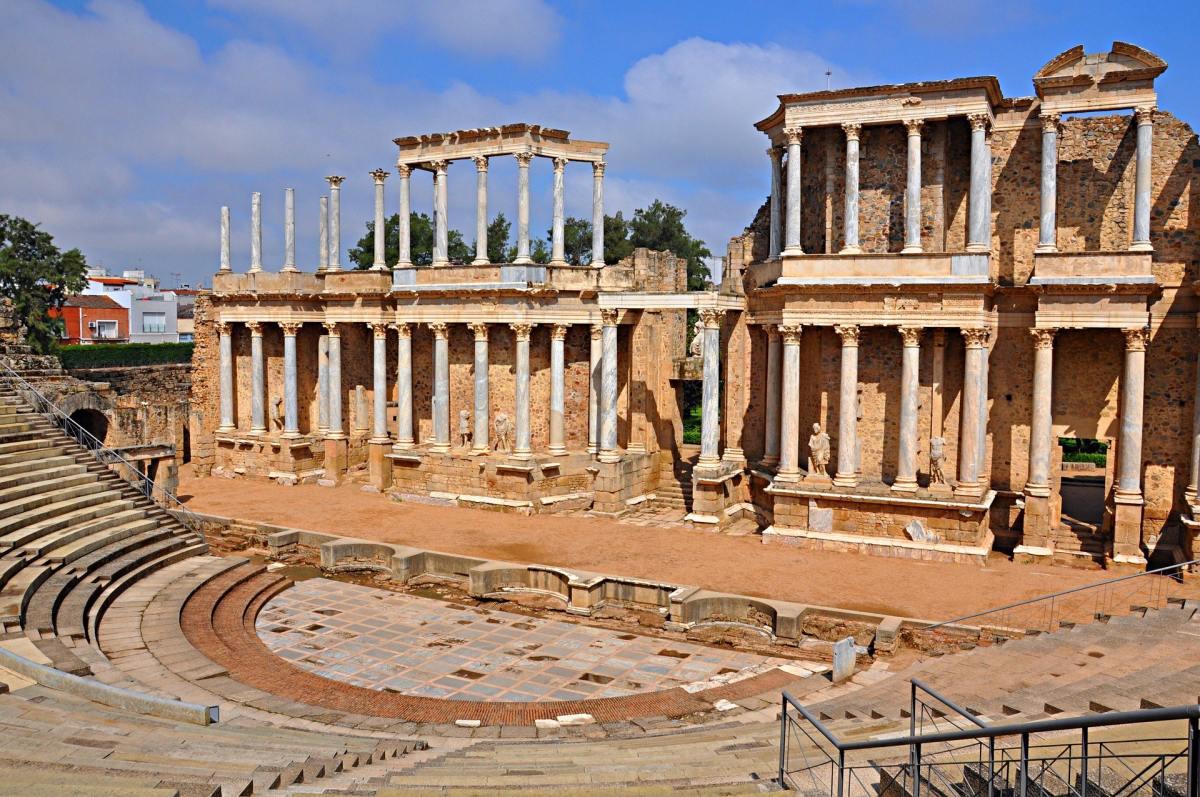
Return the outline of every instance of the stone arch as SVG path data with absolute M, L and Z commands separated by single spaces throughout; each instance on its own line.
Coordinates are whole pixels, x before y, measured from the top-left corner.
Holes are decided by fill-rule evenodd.
M 79 424 L 102 443 L 105 441 L 113 420 L 111 403 L 95 392 L 89 390 L 71 393 L 52 399 L 63 413 Z
M 89 408 L 82 408 L 70 413 L 70 419 L 82 427 L 101 443 L 105 443 L 110 423 L 109 418 L 101 411 Z

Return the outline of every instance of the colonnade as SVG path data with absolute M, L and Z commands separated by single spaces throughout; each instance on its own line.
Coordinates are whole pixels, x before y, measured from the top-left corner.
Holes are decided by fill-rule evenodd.
M 414 449 L 412 323 L 369 322 L 373 335 L 372 364 L 373 404 L 369 443 L 392 443 L 396 451 Z M 598 453 L 601 462 L 615 462 L 621 457 L 617 445 L 617 310 L 601 310 L 601 323 L 591 326 L 589 422 L 588 452 Z M 318 346 L 318 418 L 316 434 L 327 439 L 346 439 L 342 407 L 341 336 L 347 322 L 326 321 Z M 429 450 L 443 454 L 451 449 L 449 350 L 449 322 L 426 322 L 433 336 L 432 436 Z M 515 406 L 512 458 L 520 460 L 532 459 L 530 412 L 530 338 L 534 323 L 516 322 L 508 325 L 514 334 Z M 472 453 L 487 453 L 492 436 L 488 368 L 489 323 L 480 321 L 464 325 L 474 333 L 474 376 Z M 561 456 L 567 453 L 565 431 L 565 339 L 571 324 L 552 323 L 550 333 L 549 455 Z M 279 322 L 284 344 L 284 416 L 282 438 L 300 438 L 298 415 L 297 355 L 296 340 L 302 322 Z M 250 336 L 251 410 L 250 435 L 267 434 L 265 368 L 263 346 L 264 322 L 246 321 Z M 220 433 L 229 434 L 237 430 L 234 408 L 235 381 L 232 342 L 233 322 L 217 323 L 219 338 Z M 396 434 L 393 442 L 387 423 L 387 329 L 397 332 L 396 384 L 398 401 Z

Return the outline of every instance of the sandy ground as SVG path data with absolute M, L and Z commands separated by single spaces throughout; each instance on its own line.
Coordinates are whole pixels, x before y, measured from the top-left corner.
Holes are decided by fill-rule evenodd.
M 269 482 L 219 478 L 196 479 L 185 466 L 178 494 L 193 511 L 413 546 L 452 553 L 524 563 L 535 563 L 701 586 L 709 589 L 791 601 L 940 620 L 1112 577 L 1116 574 L 1063 567 L 1017 565 L 996 554 L 984 565 L 922 562 L 852 554 L 805 552 L 779 544 L 764 545 L 757 536 L 731 537 L 697 529 L 639 527 L 599 518 L 517 515 L 490 511 L 394 502 L 382 494 L 363 492 L 358 484 L 329 488 L 312 485 L 285 487 Z

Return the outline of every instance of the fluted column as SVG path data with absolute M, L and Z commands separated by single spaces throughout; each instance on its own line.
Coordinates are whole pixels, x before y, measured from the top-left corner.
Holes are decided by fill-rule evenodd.
M 921 327 L 899 327 L 903 344 L 901 380 L 899 443 L 897 475 L 891 489 L 898 492 L 915 492 L 917 488 L 917 474 L 919 386 L 920 340 L 922 332 Z
M 1055 113 L 1044 113 L 1040 116 L 1042 124 L 1042 149 L 1041 154 L 1039 243 L 1035 251 L 1042 253 L 1050 253 L 1057 252 L 1056 234 L 1057 172 L 1058 155 L 1057 150 L 1059 123 L 1060 115 Z
M 433 443 L 432 450 L 439 453 L 447 453 L 450 449 L 449 386 L 448 342 L 448 325 L 444 322 L 433 322 L 428 325 L 433 333 L 434 375 L 434 389 L 432 399 Z
M 286 272 L 293 272 L 298 271 L 295 256 L 295 215 L 294 188 L 285 188 L 285 248 L 284 261 L 281 271 Z
M 384 182 L 389 174 L 386 170 L 377 169 L 369 172 L 374 182 L 374 229 L 373 240 L 374 244 L 372 270 L 381 271 L 388 269 L 385 257 L 386 245 L 385 200 Z
M 413 422 L 411 333 L 410 324 L 402 322 L 392 325 L 397 332 L 397 438 L 392 447 L 397 450 L 411 449 L 414 445 Z
M 798 127 L 784 129 L 787 145 L 787 175 L 785 249 L 782 255 L 803 255 L 801 229 L 802 165 L 801 157 L 803 129 Z
M 377 322 L 366 325 L 373 331 L 372 387 L 373 411 L 372 438 L 367 442 L 376 443 L 390 443 L 387 427 L 387 364 L 386 359 L 387 323 Z
M 860 188 L 859 165 L 861 124 L 856 123 L 844 123 L 842 127 L 846 138 L 846 154 L 844 208 L 844 234 L 845 244 L 841 251 L 842 254 L 857 254 L 861 252 L 859 233 L 859 192 Z
M 923 251 L 921 240 L 921 134 L 922 120 L 912 119 L 904 122 L 907 134 L 907 162 L 905 208 L 905 245 L 901 253 L 919 253 Z
M 1133 237 L 1130 249 L 1134 251 L 1153 251 L 1150 239 L 1150 218 L 1152 179 L 1152 163 L 1153 119 L 1156 109 L 1152 107 L 1142 107 L 1136 109 L 1135 115 L 1137 128 L 1136 137 L 1136 152 L 1135 195 Z
M 328 337 L 325 333 L 318 337 L 318 419 L 317 430 L 319 435 L 323 437 L 328 431 L 329 403 L 328 374 Z
M 319 202 L 320 217 L 319 236 L 318 271 L 322 272 L 328 270 L 329 260 L 329 239 L 328 235 L 329 213 L 329 208 L 328 197 L 321 196 Z
M 251 335 L 251 407 L 252 413 L 251 434 L 265 434 L 267 430 L 265 410 L 265 371 L 264 364 L 262 323 L 255 321 L 246 323 Z
M 981 392 L 982 384 L 981 376 L 989 332 L 986 328 L 961 328 L 965 343 L 965 352 L 961 417 L 959 435 L 957 492 L 969 498 L 978 494 L 978 477 L 981 411 L 980 404 L 984 399 Z
M 489 449 L 490 418 L 489 383 L 489 358 L 488 325 L 482 322 L 476 322 L 468 325 L 474 334 L 473 381 L 474 385 L 473 418 L 473 439 L 472 454 L 486 454 Z
M 231 262 L 230 235 L 230 214 L 228 206 L 222 206 L 220 216 L 220 259 L 219 272 L 228 272 L 232 271 Z
M 551 375 L 549 430 L 549 451 L 552 455 L 561 456 L 566 454 L 564 423 L 565 411 L 565 338 L 570 326 L 565 324 L 554 324 L 551 330 L 551 348 L 550 353 Z
M 592 246 L 591 265 L 596 268 L 605 266 L 604 253 L 604 215 L 603 182 L 606 165 L 604 161 L 593 162 L 592 223 Z
M 719 393 L 720 375 L 720 328 L 724 311 L 712 308 L 701 308 L 698 313 L 703 335 L 703 379 L 701 449 L 698 465 L 713 466 L 720 462 L 719 442 L 720 438 L 720 421 L 719 417 L 720 399 Z
M 340 260 L 340 187 L 346 177 L 333 175 L 326 178 L 330 186 L 329 219 L 329 258 L 328 271 L 341 271 Z
M 434 172 L 434 209 L 435 223 L 432 259 L 432 265 L 436 267 L 449 265 L 448 252 L 448 216 L 447 173 L 449 162 L 445 160 L 431 161 Z
M 764 447 L 763 465 L 770 467 L 778 465 L 780 458 L 780 417 L 782 346 L 778 329 L 768 325 L 764 327 L 767 340 L 767 354 Z
M 564 193 L 564 175 L 567 159 L 563 157 L 558 157 L 553 160 L 553 194 L 551 244 L 551 265 L 565 265 L 564 220 L 565 216 Z
M 841 339 L 841 368 L 839 388 L 839 435 L 837 443 L 837 471 L 833 480 L 836 487 L 853 488 L 858 484 L 857 467 L 857 419 L 858 353 L 860 329 L 857 325 L 836 325 L 835 331 Z
M 326 439 L 341 439 L 346 437 L 343 428 L 343 396 L 341 384 L 341 342 L 339 325 L 334 322 L 325 322 L 328 340 L 328 371 L 327 378 L 328 410 Z
M 530 335 L 533 325 L 526 323 L 514 323 L 509 326 L 514 331 L 515 349 L 515 406 L 516 414 L 513 458 L 518 459 L 530 459 L 532 455 L 530 427 L 530 398 L 529 393 L 530 375 L 529 352 Z
M 486 156 L 474 156 L 473 160 L 477 169 L 476 204 L 476 254 L 472 265 L 485 265 L 489 263 L 488 248 L 488 169 L 489 161 Z
M 782 220 L 781 203 L 782 181 L 781 172 L 783 149 L 773 146 L 766 150 L 770 161 L 770 182 L 771 190 L 769 204 L 769 259 L 775 260 L 779 257 L 782 246 Z
M 603 325 L 593 324 L 590 328 L 589 393 L 589 424 L 588 453 L 596 454 L 599 450 L 599 444 L 601 419 L 602 368 L 603 358 Z
M 302 325 L 298 322 L 281 322 L 280 327 L 283 335 L 284 425 L 282 438 L 295 438 L 300 436 L 298 421 L 297 358 L 296 337 Z
M 1036 328 L 1030 330 L 1034 340 L 1034 358 L 1032 412 L 1030 427 L 1029 460 L 1029 472 L 1024 491 L 1030 496 L 1049 497 L 1050 480 L 1051 451 L 1053 440 L 1052 423 L 1053 347 L 1056 329 L 1048 328 Z
M 234 431 L 236 427 L 234 415 L 234 383 L 232 345 L 232 326 L 230 322 L 219 321 L 217 325 L 219 340 L 219 379 L 220 425 L 217 431 L 225 433 Z
M 522 264 L 532 263 L 530 256 L 529 220 L 529 166 L 534 156 L 532 152 L 522 152 L 515 155 L 518 167 L 517 253 L 513 263 Z
M 399 180 L 398 245 L 398 259 L 396 264 L 398 268 L 406 268 L 412 266 L 411 255 L 411 198 L 410 189 L 411 165 L 401 164 L 396 167 Z
M 1123 375 L 1121 384 L 1120 431 L 1118 446 L 1118 468 L 1116 494 L 1120 497 L 1128 499 L 1141 497 L 1142 450 L 1145 362 L 1149 333 L 1147 328 L 1123 329 L 1126 340 Z
M 618 436 L 617 432 L 618 362 L 618 311 L 610 309 L 601 310 L 602 322 L 602 372 L 600 440 L 600 452 L 599 457 L 602 462 L 619 462 L 620 455 L 617 449 Z
M 261 204 L 261 192 L 252 192 L 251 221 L 250 258 L 249 273 L 256 273 L 262 271 L 262 261 L 261 257 L 262 245 Z
M 798 481 L 800 477 L 799 458 L 800 432 L 799 428 L 800 344 L 802 329 L 800 325 L 782 325 L 778 327 L 782 340 L 782 394 L 780 424 L 779 463 L 776 480 L 786 482 Z
M 991 155 L 987 129 L 990 120 L 987 113 L 969 114 L 968 118 L 971 128 L 971 141 L 967 252 L 990 252 L 991 244 L 990 194 L 990 165 Z

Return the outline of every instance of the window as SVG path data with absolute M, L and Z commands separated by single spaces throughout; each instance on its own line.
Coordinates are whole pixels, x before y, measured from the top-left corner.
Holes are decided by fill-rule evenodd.
M 166 333 L 166 317 L 164 312 L 144 312 L 142 315 L 142 333 Z
M 99 339 L 110 340 L 118 338 L 118 322 L 115 320 L 98 320 L 95 323 L 94 339 Z

